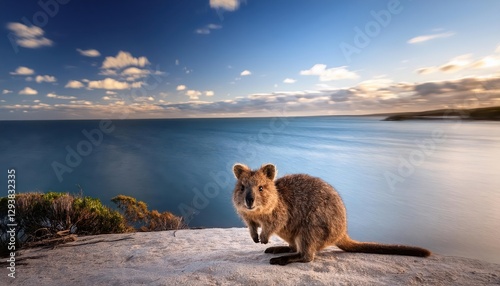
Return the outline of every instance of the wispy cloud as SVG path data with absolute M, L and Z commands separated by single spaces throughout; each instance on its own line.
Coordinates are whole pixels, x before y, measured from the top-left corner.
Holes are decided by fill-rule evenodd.
M 201 95 L 203 94 L 199 91 L 195 90 L 187 90 L 185 94 L 186 95 L 191 99 L 189 100 L 198 100 L 200 95 Z
M 36 26 L 31 26 L 29 27 L 23 24 L 19 23 L 14 23 L 12 22 L 7 24 L 7 29 L 13 33 L 16 44 L 22 47 L 27 48 L 38 48 L 46 46 L 52 46 L 54 42 L 44 37 L 44 31 L 40 28 Z
M 240 75 L 241 76 L 248 76 L 252 74 L 252 72 L 248 70 L 245 70 L 241 72 Z
M 32 75 L 34 74 L 34 70 L 27 67 L 21 66 L 14 71 L 15 72 L 10 72 L 11 75 L 21 75 L 23 76 Z
M 143 56 L 135 58 L 128 52 L 123 51 L 119 51 L 119 53 L 114 57 L 109 56 L 105 58 L 102 64 L 101 69 L 119 69 L 124 68 L 130 66 L 144 67 L 150 64 L 149 60 Z
M 133 88 L 140 88 L 143 84 L 142 82 L 138 82 L 130 83 L 118 81 L 114 79 L 110 78 L 106 78 L 103 80 L 89 81 L 88 84 L 88 88 L 91 89 L 96 89 L 117 90 L 121 90 Z
M 58 95 L 54 93 L 48 93 L 46 96 L 50 98 L 60 99 L 67 100 L 73 100 L 77 98 L 74 96 L 66 96 Z
M 25 87 L 24 89 L 20 90 L 18 94 L 23 95 L 37 95 L 38 93 L 38 91 L 29 87 Z
M 327 69 L 325 64 L 316 64 L 308 70 L 303 70 L 299 73 L 302 75 L 311 76 L 318 76 L 320 81 L 331 81 L 347 79 L 355 79 L 360 77 L 356 73 L 347 69 L 347 66 L 336 67 Z
M 206 35 L 210 34 L 212 30 L 214 30 L 221 29 L 222 27 L 221 25 L 213 24 L 209 24 L 201 28 L 195 30 L 195 33 L 200 34 Z
M 451 32 L 447 32 L 443 33 L 439 33 L 423 35 L 417 36 L 412 38 L 407 41 L 407 43 L 411 44 L 415 44 L 422 43 L 432 40 L 442 38 L 447 38 L 455 35 L 455 33 Z
M 296 82 L 296 80 L 291 78 L 285 78 L 287 79 L 283 80 L 283 83 L 292 84 Z
M 229 10 L 227 11 L 232 11 L 237 10 L 240 4 L 240 0 L 210 0 L 209 3 L 211 8 Z
M 4 89 L 2 92 L 2 94 L 6 94 L 13 93 L 13 91 L 12 90 Z
M 178 85 L 176 88 L 177 91 L 182 91 L 186 89 L 186 86 L 184 85 Z
M 423 75 L 425 75 L 437 72 L 452 73 L 464 70 L 496 68 L 500 67 L 500 52 L 498 46 L 493 54 L 482 57 L 483 58 L 474 59 L 472 54 L 467 54 L 458 56 L 451 59 L 442 65 L 425 67 L 417 69 L 416 73 Z
M 57 80 L 54 76 L 44 75 L 38 75 L 35 77 L 35 81 L 38 83 L 46 82 L 51 83 L 53 83 L 57 81 Z
M 99 57 L 101 55 L 99 51 L 95 49 L 81 50 L 83 49 L 77 49 L 78 52 L 82 55 L 88 57 Z
M 127 68 L 121 72 L 121 75 L 125 77 L 127 81 L 135 81 L 141 78 L 147 77 L 147 76 L 151 74 L 151 71 L 146 69 L 140 69 L 136 67 L 129 67 Z
M 85 85 L 81 82 L 76 80 L 71 80 L 65 85 L 66 88 L 70 88 L 77 89 L 85 87 L 83 86 Z

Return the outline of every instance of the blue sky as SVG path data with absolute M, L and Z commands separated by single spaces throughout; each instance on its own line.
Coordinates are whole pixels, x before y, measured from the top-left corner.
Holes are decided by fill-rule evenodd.
M 500 1 L 429 1 L 393 0 L 385 1 L 225 0 L 113 1 L 49 0 L 33 1 L 0 1 L 0 120 L 23 119 L 153 118 L 324 115 L 360 114 L 445 108 L 500 106 Z

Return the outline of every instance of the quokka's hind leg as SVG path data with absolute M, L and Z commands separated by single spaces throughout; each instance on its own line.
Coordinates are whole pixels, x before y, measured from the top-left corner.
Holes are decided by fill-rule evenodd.
M 290 263 L 297 262 L 303 262 L 301 263 L 309 262 L 313 260 L 315 255 L 315 249 L 313 246 L 309 245 L 304 245 L 303 241 L 298 253 L 290 255 L 281 256 L 270 259 L 270 264 L 286 265 Z
M 303 262 L 301 263 L 311 262 L 314 258 L 314 253 L 310 254 L 300 253 L 296 253 L 296 254 L 281 256 L 270 259 L 270 264 L 277 265 L 275 264 L 282 265 L 286 265 L 295 262 Z
M 286 253 L 295 252 L 296 250 L 289 246 L 279 246 L 275 247 L 270 247 L 265 250 L 265 253 L 277 254 L 282 253 Z

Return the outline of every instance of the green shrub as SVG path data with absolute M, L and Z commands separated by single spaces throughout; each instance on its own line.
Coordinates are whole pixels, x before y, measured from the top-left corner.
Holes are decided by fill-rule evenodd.
M 126 220 L 129 224 L 134 225 L 141 231 L 159 231 L 177 229 L 183 227 L 182 218 L 176 216 L 169 212 L 159 213 L 157 210 L 149 211 L 145 203 L 129 196 L 120 195 L 111 199 L 123 213 Z
M 134 230 L 128 226 L 125 219 L 120 213 L 105 206 L 98 199 L 87 197 L 76 196 L 65 193 L 50 192 L 45 194 L 39 193 L 25 193 L 17 194 L 15 198 L 16 204 L 16 212 L 15 217 L 17 225 L 17 241 L 18 246 L 29 243 L 60 237 L 60 233 L 87 235 L 113 233 L 121 233 Z M 0 245 L 4 251 L 8 242 L 7 231 L 7 198 L 0 198 L 0 222 L 3 224 L 0 228 Z
M 15 198 L 16 206 L 15 218 L 17 225 L 16 249 L 25 245 L 33 245 L 38 242 L 43 242 L 69 234 L 86 235 L 131 232 L 137 229 L 141 231 L 158 231 L 182 228 L 182 219 L 169 212 L 160 213 L 155 210 L 149 211 L 146 204 L 131 197 L 120 195 L 112 199 L 112 200 L 124 214 L 104 206 L 99 199 L 89 197 L 77 196 L 66 193 L 50 192 L 46 193 L 25 193 L 17 194 Z M 7 246 L 9 241 L 7 224 L 9 223 L 7 214 L 8 198 L 0 198 L 0 256 L 8 255 Z

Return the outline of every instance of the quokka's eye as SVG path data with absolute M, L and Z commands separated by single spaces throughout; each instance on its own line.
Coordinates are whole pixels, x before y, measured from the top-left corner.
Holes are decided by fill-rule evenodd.
M 259 186 L 259 191 L 262 192 L 263 191 L 263 187 L 261 186 Z
M 240 188 L 241 191 L 244 191 L 245 189 L 244 185 L 242 184 Z

